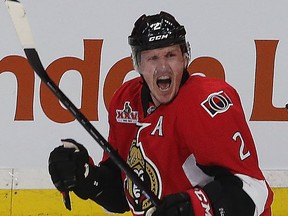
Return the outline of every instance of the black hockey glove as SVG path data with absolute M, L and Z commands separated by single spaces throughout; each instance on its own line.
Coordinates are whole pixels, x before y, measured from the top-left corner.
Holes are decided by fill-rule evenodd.
M 152 214 L 152 216 L 194 216 L 194 214 L 191 203 L 189 195 L 185 192 L 181 192 L 183 193 L 179 193 L 168 195 L 163 197 L 161 203 Z
M 214 215 L 217 216 L 227 215 L 228 216 L 253 216 L 255 211 L 255 205 L 253 201 L 243 189 L 243 182 L 237 177 L 231 174 L 227 175 L 219 176 L 215 177 L 215 180 L 206 185 L 203 189 L 206 193 L 209 198 L 211 204 L 213 208 Z
M 89 177 L 90 171 L 94 165 L 89 163 L 90 158 L 86 149 L 84 146 L 71 139 L 60 140 L 64 144 L 54 149 L 50 154 L 49 161 L 49 171 L 53 183 L 58 190 L 62 192 L 65 191 L 71 191 L 81 184 Z
M 180 193 L 164 196 L 162 203 L 157 207 L 152 216 L 179 216 L 210 215 L 220 216 L 224 215 L 231 216 L 253 216 L 255 211 L 255 205 L 253 201 L 243 189 L 243 182 L 237 177 L 231 174 L 216 176 L 214 181 L 211 182 L 202 188 L 196 188 L 189 190 L 190 197 L 187 193 Z M 146 213 L 153 212 L 153 209 L 150 210 Z
M 79 197 L 83 199 L 92 199 L 109 211 L 117 213 L 122 213 L 129 210 L 129 208 L 124 193 L 120 169 L 109 159 L 107 160 L 99 166 L 95 166 L 88 154 L 86 148 L 82 145 L 71 139 L 62 140 L 63 145 L 56 148 L 50 153 L 49 162 L 49 171 L 53 183 L 60 192 L 72 191 Z

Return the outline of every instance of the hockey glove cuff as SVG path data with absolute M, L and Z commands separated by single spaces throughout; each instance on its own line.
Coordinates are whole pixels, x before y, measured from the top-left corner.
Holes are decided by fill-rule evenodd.
M 210 203 L 209 199 L 207 195 L 202 188 L 200 188 L 196 187 L 196 188 L 189 190 L 188 192 L 190 196 L 191 201 L 193 210 L 194 211 L 194 215 L 197 216 L 207 215 L 211 216 L 215 215 L 213 213 L 212 207 Z
M 190 198 L 188 194 L 189 193 L 183 192 L 182 193 L 178 193 L 165 196 L 163 198 L 160 205 L 156 207 L 156 209 L 152 215 L 153 216 L 194 216 L 194 213 L 191 204 Z
M 225 175 L 216 177 L 215 180 L 203 187 L 203 189 L 209 197 L 211 205 L 212 205 L 215 216 L 229 215 L 238 216 L 243 216 L 243 215 L 247 216 L 254 215 L 255 209 L 255 205 L 253 201 L 249 196 L 243 189 L 243 182 L 237 177 L 231 174 L 232 175 Z

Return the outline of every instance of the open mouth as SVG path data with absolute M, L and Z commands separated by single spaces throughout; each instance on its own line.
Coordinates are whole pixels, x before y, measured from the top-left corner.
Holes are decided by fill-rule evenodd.
M 156 82 L 158 87 L 161 91 L 165 91 L 168 90 L 171 85 L 171 81 L 172 81 L 170 77 L 168 76 L 162 76 L 158 78 Z

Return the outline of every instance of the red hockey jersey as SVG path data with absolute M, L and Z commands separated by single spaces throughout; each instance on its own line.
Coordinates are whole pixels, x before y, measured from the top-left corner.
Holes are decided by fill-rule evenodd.
M 230 85 L 220 80 L 197 76 L 191 76 L 180 89 L 176 98 L 169 104 L 161 105 L 154 110 L 149 106 L 147 111 L 153 110 L 151 114 L 145 116 L 142 87 L 143 83 L 142 78 L 136 78 L 123 84 L 113 97 L 109 109 L 109 121 L 110 129 L 108 141 L 119 153 L 139 176 L 143 180 L 148 183 L 152 191 L 160 198 L 166 195 L 183 191 L 188 191 L 197 186 L 202 187 L 213 180 L 213 169 L 224 168 L 240 178 L 244 183 L 243 188 L 252 199 L 256 206 L 255 215 L 270 215 L 270 207 L 273 195 L 259 168 L 257 154 L 252 136 L 246 122 L 238 94 Z M 130 180 L 123 176 L 124 188 L 129 205 L 135 215 L 142 215 L 152 204 Z

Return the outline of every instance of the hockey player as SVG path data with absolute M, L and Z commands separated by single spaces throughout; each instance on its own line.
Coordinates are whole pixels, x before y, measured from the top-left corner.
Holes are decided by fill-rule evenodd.
M 124 83 L 116 92 L 109 107 L 109 142 L 127 162 L 157 197 L 161 200 L 161 204 L 155 208 L 136 185 L 122 173 L 109 157 L 105 154 L 99 166 L 94 166 L 87 151 L 82 145 L 71 139 L 62 140 L 64 145 L 59 146 L 51 152 L 49 160 L 49 170 L 53 182 L 59 191 L 74 191 L 80 198 L 93 200 L 109 211 L 121 213 L 131 210 L 134 215 L 144 215 L 148 212 L 154 216 L 213 216 L 267 216 L 271 215 L 272 192 L 265 180 L 258 164 L 257 154 L 252 136 L 248 127 L 237 92 L 229 85 L 223 81 L 198 75 L 189 75 L 187 70 L 190 54 L 190 50 L 185 38 L 185 28 L 177 22 L 173 16 L 165 12 L 149 16 L 143 15 L 135 23 L 134 29 L 129 37 L 129 43 L 132 49 L 132 56 L 135 68 L 139 72 L 140 76 Z

